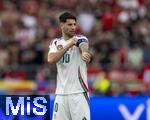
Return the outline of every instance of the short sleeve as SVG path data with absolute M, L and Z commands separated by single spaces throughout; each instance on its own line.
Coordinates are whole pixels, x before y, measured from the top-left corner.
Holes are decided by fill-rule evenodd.
M 77 46 L 81 46 L 79 45 L 86 43 L 88 44 L 89 42 L 87 38 L 88 37 L 82 36 L 81 37 L 77 37 L 78 40 L 77 45 Z
M 54 40 L 50 43 L 49 48 L 49 53 L 57 52 L 57 46 L 56 48 L 57 40 Z

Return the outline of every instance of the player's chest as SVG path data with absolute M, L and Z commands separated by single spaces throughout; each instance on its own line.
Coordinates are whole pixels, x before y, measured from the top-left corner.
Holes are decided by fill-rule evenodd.
M 70 41 L 65 42 L 67 41 L 63 42 L 65 41 L 58 41 L 56 47 L 57 45 L 57 49 L 58 51 L 62 49 L 67 46 L 68 43 L 69 45 Z M 77 46 L 73 46 L 73 47 L 68 49 L 66 52 L 66 53 L 71 54 L 75 54 L 76 52 L 79 48 Z
M 78 54 L 79 54 L 78 49 L 80 49 L 76 46 L 73 46 L 73 47 L 67 50 L 60 60 L 61 65 L 64 65 L 62 66 L 66 65 L 65 66 L 68 65 L 69 65 L 73 63 L 73 61 L 75 61 Z M 60 50 L 64 48 L 68 43 L 59 43 L 57 47 L 58 50 Z

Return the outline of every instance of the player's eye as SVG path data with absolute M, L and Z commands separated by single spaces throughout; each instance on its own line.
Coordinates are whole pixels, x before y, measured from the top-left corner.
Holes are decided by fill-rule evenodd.
M 72 26 L 72 24 L 68 24 L 68 26 Z
M 69 26 L 76 26 L 76 23 L 71 23 L 69 24 L 67 25 Z

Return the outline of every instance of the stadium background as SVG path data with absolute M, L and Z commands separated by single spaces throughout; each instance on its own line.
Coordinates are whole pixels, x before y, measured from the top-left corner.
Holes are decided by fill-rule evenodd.
M 111 106 L 114 100 L 117 101 L 117 105 L 125 101 L 118 96 L 124 96 L 125 100 L 129 97 L 134 100 L 126 104 L 131 104 L 138 101 L 131 111 L 134 112 L 136 105 L 142 104 L 146 105 L 147 98 L 141 96 L 149 96 L 150 92 L 150 17 L 150 0 L 0 0 L 0 95 L 29 94 L 29 95 L 36 94 L 49 94 L 54 95 L 56 82 L 56 69 L 55 65 L 48 65 L 47 60 L 48 47 L 50 42 L 52 39 L 61 35 L 57 19 L 59 14 L 64 11 L 72 11 L 77 17 L 79 22 L 76 33 L 79 34 L 83 34 L 87 36 L 90 42 L 90 51 L 93 57 L 91 62 L 88 66 L 88 80 L 91 97 L 92 100 L 95 96 L 99 96 L 99 103 L 109 100 L 108 101 L 113 111 L 113 105 Z M 146 116 L 146 110 L 141 120 L 149 120 Z M 98 111 L 102 111 L 99 104 Z M 98 113 L 103 115 L 108 113 Z M 101 118 L 96 115 L 98 120 Z M 120 120 L 124 118 L 116 118 Z M 114 99 L 108 99 L 113 97 Z M 104 118 L 100 119 L 104 120 Z

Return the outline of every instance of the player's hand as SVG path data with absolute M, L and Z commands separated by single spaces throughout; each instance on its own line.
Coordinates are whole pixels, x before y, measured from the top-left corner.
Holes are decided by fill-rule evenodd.
M 77 44 L 78 40 L 76 37 L 74 37 L 71 39 L 70 46 L 71 47 Z
M 82 60 L 83 60 L 87 63 L 89 63 L 91 59 L 91 57 L 90 53 L 86 52 L 82 52 Z

